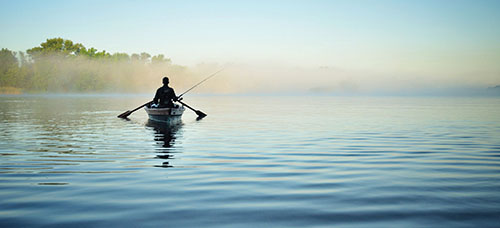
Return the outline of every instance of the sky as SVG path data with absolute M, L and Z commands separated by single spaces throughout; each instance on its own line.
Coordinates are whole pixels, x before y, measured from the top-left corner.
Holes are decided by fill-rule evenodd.
M 500 1 L 427 0 L 411 1 L 368 0 L 338 1 L 280 1 L 276 0 L 262 1 L 126 1 L 93 1 L 14 1 L 0 0 L 0 48 L 22 51 L 37 46 L 48 38 L 59 37 L 110 52 L 164 54 L 175 63 L 188 66 L 204 63 L 232 64 L 241 68 L 254 70 L 252 75 L 245 70 L 247 76 L 267 78 L 276 77 L 282 80 L 289 74 L 296 78 L 310 77 L 318 83 L 308 83 L 308 87 L 321 87 L 326 83 L 329 88 L 342 86 L 347 88 L 370 87 L 362 84 L 369 84 L 374 87 L 391 84 L 392 87 L 410 86 L 431 87 L 450 85 L 455 87 L 474 86 L 484 87 L 500 85 Z

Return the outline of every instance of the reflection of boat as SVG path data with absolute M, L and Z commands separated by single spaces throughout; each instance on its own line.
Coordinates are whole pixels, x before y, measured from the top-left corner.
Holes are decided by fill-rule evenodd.
M 161 153 L 169 153 L 168 148 L 172 147 L 176 137 L 176 135 L 178 131 L 182 126 L 182 124 L 170 124 L 156 121 L 148 120 L 148 121 L 145 126 L 151 127 L 153 128 L 155 132 L 155 136 L 154 141 L 163 148 L 166 150 L 162 150 Z
M 181 123 L 182 119 L 181 118 L 183 113 L 185 109 L 184 106 L 181 106 L 176 104 L 174 107 L 170 108 L 153 108 L 149 106 L 145 106 L 144 108 L 148 114 L 149 115 L 149 119 L 157 122 L 161 122 L 171 124 L 177 124 Z
M 151 127 L 155 130 L 154 139 L 155 143 L 156 141 L 157 153 L 156 158 L 166 160 L 173 159 L 174 155 L 172 150 L 179 130 L 182 126 L 182 124 L 171 124 L 163 122 L 154 121 L 150 119 L 146 124 L 147 127 Z M 160 167 L 164 168 L 173 167 L 167 160 L 160 165 L 154 167 Z

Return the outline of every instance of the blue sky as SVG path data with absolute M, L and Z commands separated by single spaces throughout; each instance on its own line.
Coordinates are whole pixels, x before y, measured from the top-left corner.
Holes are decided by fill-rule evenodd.
M 126 1 L 9 1 L 0 0 L 0 47 L 18 51 L 37 46 L 47 38 L 60 37 L 110 52 L 165 54 L 175 63 L 191 65 L 201 62 L 268 64 L 295 67 L 328 67 L 356 72 L 368 72 L 374 75 L 385 74 L 449 78 L 463 81 L 474 73 L 478 84 L 500 84 L 500 1 L 425 1 L 377 1 L 373 0 L 357 1 Z

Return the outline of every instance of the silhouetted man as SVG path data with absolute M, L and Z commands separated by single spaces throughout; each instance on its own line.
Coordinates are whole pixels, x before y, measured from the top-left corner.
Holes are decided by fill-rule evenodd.
M 168 87 L 169 81 L 168 77 L 164 77 L 163 80 L 163 86 L 158 89 L 154 98 L 153 103 L 158 105 L 159 108 L 165 108 L 174 107 L 173 102 L 173 101 L 177 101 L 177 98 L 173 89 L 174 88 Z

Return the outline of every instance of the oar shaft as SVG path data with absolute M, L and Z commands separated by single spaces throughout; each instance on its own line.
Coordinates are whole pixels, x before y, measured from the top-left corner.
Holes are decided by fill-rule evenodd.
M 149 102 L 144 104 L 131 111 L 130 113 L 132 113 L 138 110 L 139 109 L 144 107 L 145 106 L 150 105 L 148 104 L 152 103 L 152 101 Z
M 128 117 L 131 114 L 141 108 L 150 104 L 151 103 L 153 102 L 151 101 L 149 102 L 144 104 L 136 108 L 131 111 L 127 111 L 117 116 L 117 117 L 121 118 L 125 118 L 124 119 Z
M 177 101 L 180 103 L 184 106 L 187 107 L 193 111 L 197 114 L 199 119 L 203 118 L 204 117 L 208 115 L 199 110 L 196 110 L 188 105 L 181 101 Z
M 176 101 L 182 104 L 184 106 L 192 110 L 192 111 L 196 111 L 195 112 L 199 110 L 196 110 L 188 105 L 181 101 Z

